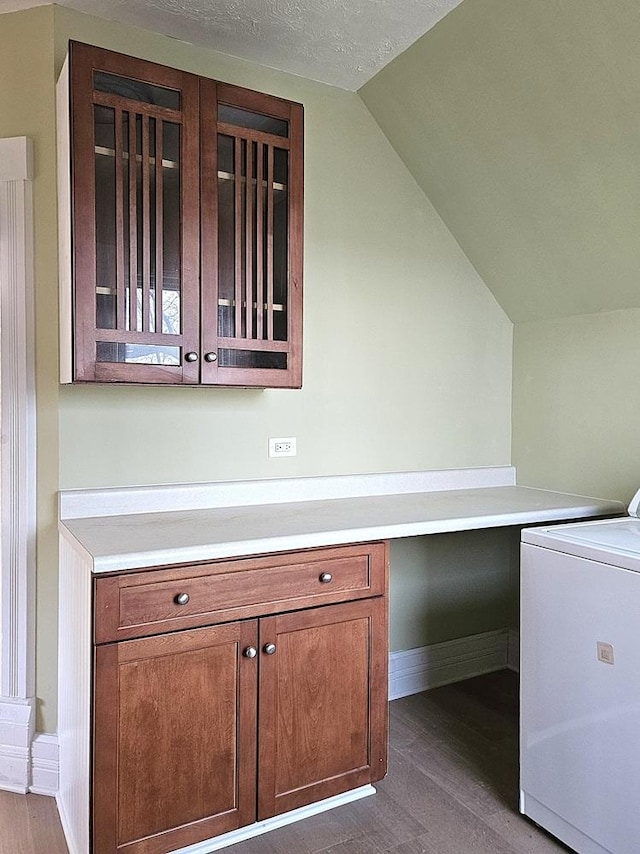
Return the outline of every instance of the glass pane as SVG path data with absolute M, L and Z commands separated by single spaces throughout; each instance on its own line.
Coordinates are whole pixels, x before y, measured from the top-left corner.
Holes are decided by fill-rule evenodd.
M 95 218 L 96 240 L 96 286 L 98 290 L 96 302 L 96 328 L 116 328 L 116 206 L 115 183 L 116 168 L 115 153 L 115 110 L 96 106 L 94 113 L 95 138 L 100 140 L 105 149 L 95 152 Z
M 237 126 L 256 130 L 284 137 L 289 137 L 289 126 L 287 121 L 270 116 L 239 108 L 224 104 L 218 104 L 218 121 Z
M 220 367 L 236 367 L 249 368 L 276 369 L 287 370 L 287 353 L 282 352 L 256 351 L 229 349 L 218 349 L 218 363 Z
M 273 317 L 273 324 L 274 340 L 282 341 L 286 341 L 288 337 L 287 320 L 287 312 L 283 311 L 275 310 Z
M 178 367 L 181 363 L 181 348 L 162 345 L 142 345 L 117 342 L 96 342 L 96 361 L 101 362 L 107 362 L 174 365 Z
M 151 159 L 149 167 L 149 284 L 150 291 L 149 296 L 149 332 L 161 331 L 156 329 L 155 301 L 156 303 L 157 253 L 156 226 L 156 173 L 155 162 Z M 155 158 L 156 146 L 155 142 L 157 121 L 150 117 L 149 122 L 149 152 L 150 158 Z
M 179 291 L 164 289 L 162 293 L 162 332 L 166 334 L 180 334 L 180 324 L 181 320 L 180 309 L 181 304 Z M 155 295 L 152 293 L 152 310 L 155 311 Z
M 234 138 L 226 135 L 218 134 L 218 170 L 226 173 L 231 176 L 234 171 Z
M 232 337 L 236 336 L 235 325 L 235 188 L 234 181 L 225 176 L 234 172 L 234 141 L 232 137 L 218 135 L 218 151 L 219 171 L 225 173 L 223 177 L 218 176 L 218 278 L 219 296 L 218 319 L 218 335 L 225 337 Z
M 117 299 L 116 293 L 109 290 L 109 292 L 103 292 L 97 291 L 96 298 L 96 328 L 101 329 L 113 329 L 117 328 L 117 319 L 116 315 Z
M 258 266 L 257 241 L 257 223 L 256 208 L 258 195 L 257 190 L 257 183 L 258 143 L 252 141 L 251 146 L 252 181 L 250 194 L 251 220 L 247 225 L 251 242 L 251 279 L 249 286 L 251 296 L 252 338 L 257 338 L 258 305 L 264 298 L 262 293 L 258 297 L 258 278 L 257 274 Z
M 115 131 L 114 116 L 115 112 L 112 108 L 95 105 L 94 110 L 95 145 L 113 152 L 115 148 Z
M 163 162 L 168 161 L 172 164 L 178 164 L 180 160 L 180 125 L 170 122 L 163 122 Z
M 175 110 L 180 110 L 180 91 L 151 84 L 146 82 L 104 72 L 94 71 L 94 90 L 153 105 L 164 107 Z
M 181 191 L 180 168 L 163 167 L 162 174 L 163 219 L 162 226 L 162 259 L 163 269 L 162 282 L 163 332 L 179 334 L 181 330 L 181 267 L 180 263 L 181 253 L 181 212 L 180 197 Z M 180 127 L 174 123 L 163 122 L 162 146 L 163 150 L 163 162 L 168 159 L 172 163 L 180 164 Z
M 142 313 L 142 283 L 144 258 L 143 253 L 144 244 L 143 239 L 143 221 L 144 217 L 143 196 L 142 129 L 142 119 L 141 115 L 136 115 L 136 156 L 135 160 L 136 190 L 136 286 L 136 330 L 143 330 Z
M 123 199 L 122 208 L 122 220 L 123 242 L 124 253 L 123 254 L 123 278 L 125 293 L 128 294 L 130 283 L 130 230 L 129 179 L 129 113 L 123 113 L 122 120 L 122 142 L 124 157 L 122 165 L 122 195 Z M 128 314 L 126 323 L 128 326 Z
M 258 307 L 262 314 L 262 338 L 267 338 L 268 334 L 268 311 L 267 298 L 268 290 L 267 286 L 268 278 L 268 255 L 267 251 L 268 247 L 269 235 L 268 202 L 269 194 L 265 185 L 262 195 L 262 244 L 263 250 L 261 259 L 257 259 L 262 269 L 262 274 L 263 290 L 258 299 Z M 263 154 L 262 161 L 263 159 L 262 172 L 264 181 L 268 181 L 268 145 L 262 146 Z
M 286 149 L 281 149 L 276 147 L 274 150 L 274 182 L 286 186 L 288 183 L 288 175 L 289 153 Z
M 273 250 L 273 260 L 274 304 L 284 310 L 274 310 L 274 340 L 287 340 L 287 323 L 286 310 L 288 299 L 288 254 L 289 250 L 288 239 L 288 152 L 280 149 L 274 149 L 274 177 L 276 184 L 274 191 Z M 277 189 L 278 183 L 283 189 Z

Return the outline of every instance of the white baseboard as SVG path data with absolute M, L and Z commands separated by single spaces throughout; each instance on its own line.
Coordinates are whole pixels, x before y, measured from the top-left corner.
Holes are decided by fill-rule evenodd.
M 469 636 L 410 650 L 391 653 L 389 665 L 389 699 L 391 700 L 504 668 L 508 665 L 509 630 L 507 628 Z
M 17 699 L 0 697 L 0 789 L 24 794 L 30 791 L 38 794 L 55 795 L 58 788 L 58 771 L 59 765 L 57 736 L 49 734 L 34 734 L 35 724 L 35 699 Z
M 31 783 L 29 791 L 36 794 L 55 796 L 58 790 L 59 778 L 59 749 L 57 736 L 52 734 L 38 733 L 32 742 L 31 761 Z
M 35 709 L 35 700 L 0 697 L 0 789 L 22 793 L 26 793 L 29 789 L 31 773 L 31 745 L 34 733 Z

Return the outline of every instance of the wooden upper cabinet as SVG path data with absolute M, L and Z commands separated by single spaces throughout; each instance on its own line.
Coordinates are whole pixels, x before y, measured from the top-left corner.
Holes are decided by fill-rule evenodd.
M 302 249 L 303 209 L 302 161 L 303 113 L 301 105 L 213 81 L 200 79 L 202 250 L 202 337 L 204 358 L 203 381 L 230 385 L 239 371 L 247 384 L 301 387 Z
M 190 383 L 199 382 L 198 361 L 190 361 L 186 354 L 199 352 L 199 200 L 198 77 L 72 42 L 70 54 L 73 308 L 73 379 L 78 381 Z
M 72 337 L 67 360 L 63 341 L 62 380 L 82 381 L 301 387 L 303 179 L 303 111 L 301 105 L 72 41 L 69 70 L 72 299 L 63 297 L 63 337 Z

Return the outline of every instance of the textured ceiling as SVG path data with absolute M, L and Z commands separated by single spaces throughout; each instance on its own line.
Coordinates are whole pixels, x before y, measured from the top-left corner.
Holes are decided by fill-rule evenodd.
M 355 91 L 460 3 L 462 0 L 57 0 L 58 4 L 98 16 L 131 24 L 268 66 Z M 42 4 L 41 0 L 0 0 L 0 13 Z

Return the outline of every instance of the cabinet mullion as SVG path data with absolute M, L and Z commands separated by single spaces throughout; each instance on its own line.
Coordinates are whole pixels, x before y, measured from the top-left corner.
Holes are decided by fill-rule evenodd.
M 274 217 L 274 155 L 273 148 L 270 144 L 267 148 L 267 193 L 266 264 L 267 279 L 266 288 L 267 292 L 266 296 L 267 328 L 266 338 L 270 341 L 274 339 L 273 305 L 273 292 L 274 288 L 273 273 L 273 249 L 274 227 L 273 221 Z
M 253 198 L 253 159 L 254 143 L 247 138 L 246 143 L 245 217 L 245 264 L 246 288 L 245 337 L 250 340 L 253 336 L 253 305 L 254 301 L 253 286 L 253 231 L 254 223 Z
M 150 167 L 149 146 L 149 116 L 145 114 L 141 116 L 142 126 L 141 142 L 142 148 L 141 168 L 142 172 L 142 210 L 141 214 L 142 224 L 142 258 L 141 305 L 142 331 L 150 331 L 150 210 L 150 176 L 149 171 Z
M 163 250 L 163 230 L 164 224 L 163 197 L 163 122 L 159 117 L 156 121 L 155 148 L 155 218 L 156 222 L 155 239 L 155 333 L 160 335 L 163 331 L 163 307 L 164 285 Z
M 124 112 L 116 107 L 115 112 L 115 168 L 116 232 L 116 328 L 122 330 L 126 327 L 125 314 L 125 251 L 123 173 L 124 167 L 123 130 Z
M 264 250 L 263 229 L 263 195 L 264 187 L 263 164 L 264 160 L 263 150 L 264 146 L 262 142 L 257 142 L 256 208 L 256 301 L 257 305 L 256 320 L 256 339 L 264 339 L 264 310 L 263 306 L 264 300 L 263 254 Z
M 138 270 L 137 259 L 138 249 L 137 230 L 138 224 L 137 219 L 138 215 L 137 198 L 137 147 L 136 134 L 137 114 L 130 112 L 129 118 L 129 239 L 129 328 L 132 332 L 137 330 L 137 278 Z
M 234 282 L 235 306 L 234 316 L 235 320 L 235 337 L 242 337 L 242 265 L 243 257 L 242 232 L 242 138 L 235 136 L 234 141 L 234 221 L 235 255 Z

